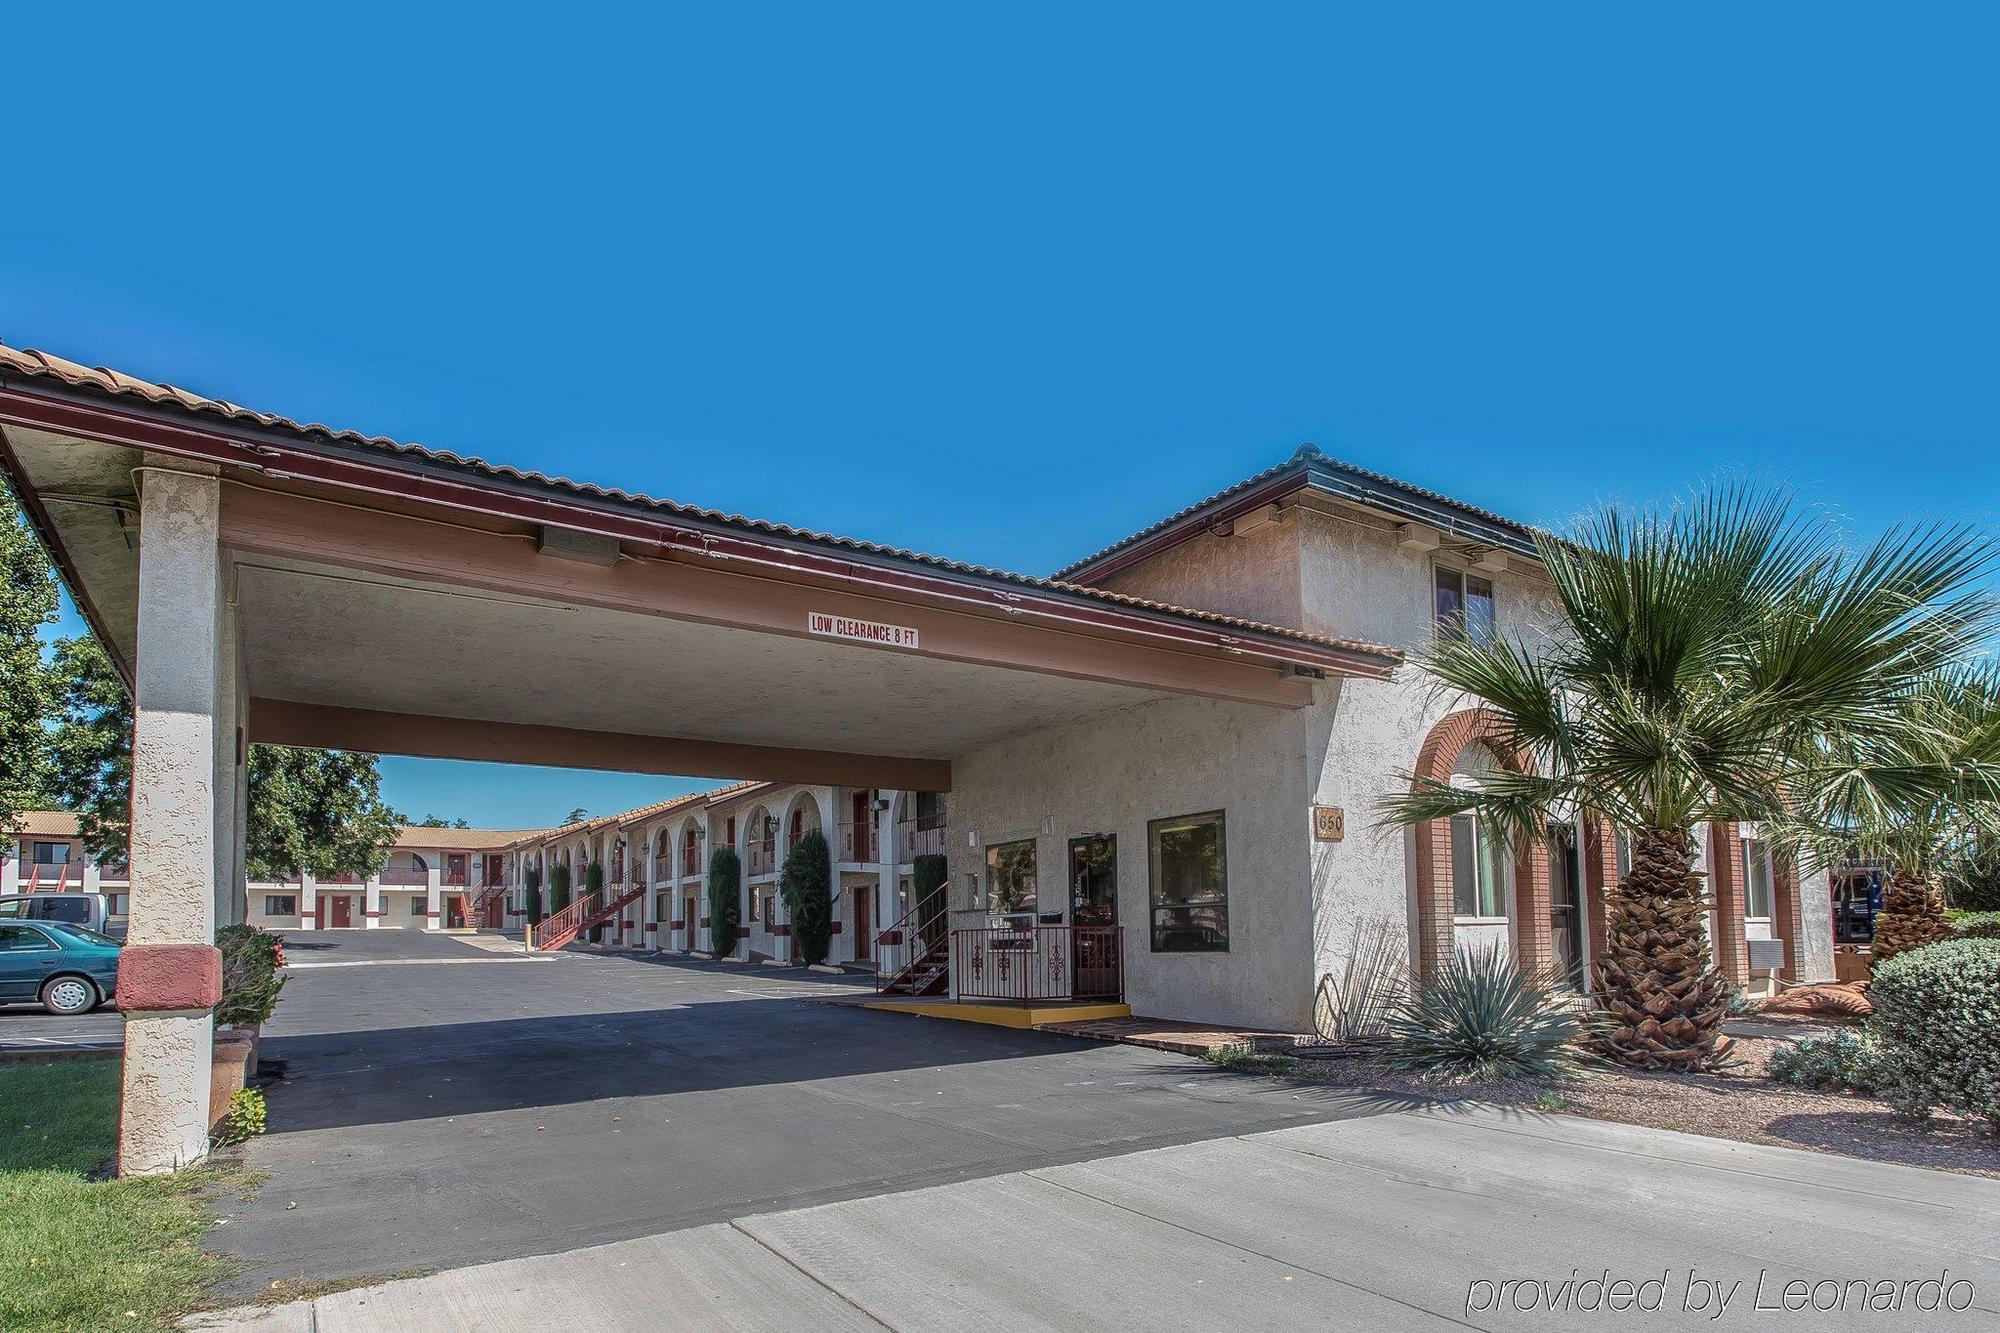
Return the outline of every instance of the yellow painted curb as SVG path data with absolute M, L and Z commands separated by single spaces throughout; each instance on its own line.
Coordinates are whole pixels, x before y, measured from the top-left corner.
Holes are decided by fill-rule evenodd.
M 859 1007 L 1023 1029 L 1049 1024 L 1130 1017 L 1131 1010 L 1128 1004 L 1086 1004 L 1033 1007 L 965 1003 L 879 1000 L 863 1002 Z

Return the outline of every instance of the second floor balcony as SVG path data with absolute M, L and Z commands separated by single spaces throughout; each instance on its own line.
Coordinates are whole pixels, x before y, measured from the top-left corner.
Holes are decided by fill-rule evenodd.
M 751 876 L 764 875 L 774 873 L 776 869 L 776 846 L 774 838 L 760 841 L 752 841 L 746 845 L 746 873 Z
M 944 855 L 946 850 L 946 826 L 943 819 L 926 816 L 903 821 L 897 826 L 898 862 L 909 862 L 921 855 Z
M 848 823 L 840 826 L 839 859 L 848 862 L 872 863 L 879 860 L 879 839 L 876 828 L 871 824 L 860 824 Z

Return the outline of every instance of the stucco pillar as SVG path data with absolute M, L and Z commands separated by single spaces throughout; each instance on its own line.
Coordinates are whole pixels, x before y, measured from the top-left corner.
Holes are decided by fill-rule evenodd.
M 441 870 L 439 866 L 429 865 L 426 870 L 426 908 L 425 929 L 433 931 L 440 929 L 442 925 L 441 882 Z
M 653 852 L 658 834 L 657 832 L 638 843 L 635 882 L 643 879 L 648 889 L 640 898 L 640 907 L 642 927 L 642 943 L 653 948 L 661 947 L 660 924 L 657 909 L 658 895 L 662 885 L 655 882 L 653 874 L 654 866 Z
M 221 963 L 213 941 L 216 894 L 216 712 L 221 564 L 218 547 L 219 481 L 212 473 L 142 469 L 130 846 L 130 898 L 127 940 L 119 961 L 117 991 L 125 1028 L 119 1155 L 121 1175 L 166 1173 L 197 1161 L 207 1154 L 213 1006 L 221 995 Z
M 310 930 L 319 929 L 316 878 L 310 873 L 301 872 L 300 881 L 300 908 L 302 928 Z
M 101 875 L 100 870 L 94 859 L 87 858 L 82 868 L 82 887 L 84 891 L 94 893 L 100 891 Z
M 369 875 L 364 884 L 364 927 L 372 929 L 379 927 L 381 915 L 380 882 L 379 875 Z
M 20 860 L 20 843 L 10 842 L 0 849 L 0 893 L 13 894 L 19 892 Z

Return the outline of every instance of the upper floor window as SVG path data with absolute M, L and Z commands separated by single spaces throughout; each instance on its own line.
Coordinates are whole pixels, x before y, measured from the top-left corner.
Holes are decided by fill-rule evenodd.
M 32 862 L 38 865 L 66 865 L 70 862 L 71 846 L 68 842 L 38 842 L 33 843 L 32 852 Z
M 1441 566 L 1434 570 L 1434 620 L 1441 633 L 1463 635 L 1481 643 L 1491 642 L 1496 637 L 1494 591 L 1492 580 Z

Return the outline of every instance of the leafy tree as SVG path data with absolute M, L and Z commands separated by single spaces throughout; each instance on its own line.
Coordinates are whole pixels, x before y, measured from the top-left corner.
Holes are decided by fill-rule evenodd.
M 792 938 L 800 959 L 808 965 L 824 964 L 829 952 L 832 920 L 832 901 L 830 884 L 831 864 L 830 850 L 823 833 L 815 829 L 805 834 L 789 851 L 780 872 L 780 891 L 785 902 Z
M 338 874 L 368 875 L 379 869 L 403 822 L 400 815 L 380 800 L 378 760 L 370 754 L 269 745 L 252 746 L 249 758 L 249 806 L 245 853 L 251 876 L 277 878 L 303 872 L 325 877 Z
M 425 818 L 414 825 L 414 827 L 431 828 L 465 829 L 470 827 L 469 823 L 463 818 L 449 820 L 433 814 L 427 814 Z
M 58 592 L 48 557 L 23 519 L 10 488 L 0 484 L 0 824 L 11 826 L 19 811 L 44 802 L 48 772 L 44 724 L 50 703 L 50 685 L 43 667 L 39 630 L 55 618 Z
M 551 915 L 559 913 L 567 907 L 570 901 L 571 879 L 570 867 L 562 861 L 555 861 L 549 869 L 550 909 Z
M 587 808 L 578 807 L 571 810 L 563 820 L 561 824 L 566 825 L 582 823 L 588 816 Z
M 250 748 L 246 862 L 252 876 L 280 878 L 304 872 L 323 877 L 346 873 L 364 877 L 377 871 L 401 824 L 401 817 L 380 800 L 377 760 L 371 754 L 259 745 Z M 85 636 L 58 641 L 49 671 L 56 699 L 47 743 L 55 764 L 51 787 L 64 806 L 78 814 L 80 832 L 92 855 L 112 864 L 126 861 L 131 791 L 132 703 L 96 639 Z
M 729 957 L 735 952 L 740 924 L 740 901 L 741 867 L 740 858 L 733 848 L 724 846 L 715 848 L 710 857 L 708 867 L 708 913 L 711 935 L 711 949 L 717 958 Z
M 52 727 L 48 733 L 51 768 L 50 788 L 58 803 L 79 817 L 79 833 L 92 857 L 105 864 L 123 864 L 127 857 L 132 751 L 131 702 L 123 682 L 95 638 L 88 635 L 58 640 L 48 669 L 52 687 Z
M 1499 720 L 1498 748 L 1533 758 L 1527 773 L 1497 767 L 1474 788 L 1412 776 L 1410 790 L 1383 803 L 1387 818 L 1411 824 L 1469 812 L 1517 846 L 1577 814 L 1607 821 L 1631 837 L 1631 869 L 1605 900 L 1607 946 L 1597 963 L 1597 996 L 1605 1012 L 1599 1041 L 1605 1053 L 1631 1066 L 1688 1070 L 1715 1068 L 1729 1048 L 1719 1031 L 1729 988 L 1710 960 L 1701 879 L 1693 870 L 1696 826 L 1709 821 L 1768 820 L 1781 816 L 1801 767 L 1813 754 L 1861 737 L 1884 749 L 1912 740 L 1903 698 L 1993 624 L 1993 604 L 1980 585 L 1992 569 L 1994 545 L 1967 528 L 1944 525 L 1894 531 L 1859 553 L 1845 547 L 1823 514 L 1799 515 L 1784 495 L 1721 487 L 1676 507 L 1631 515 L 1614 508 L 1579 522 L 1568 540 L 1538 535 L 1536 547 L 1554 587 L 1559 617 L 1545 640 L 1443 632 L 1422 662 L 1442 688 L 1472 696 Z
M 530 864 L 524 872 L 524 908 L 529 925 L 538 925 L 542 919 L 541 870 L 539 866 Z

